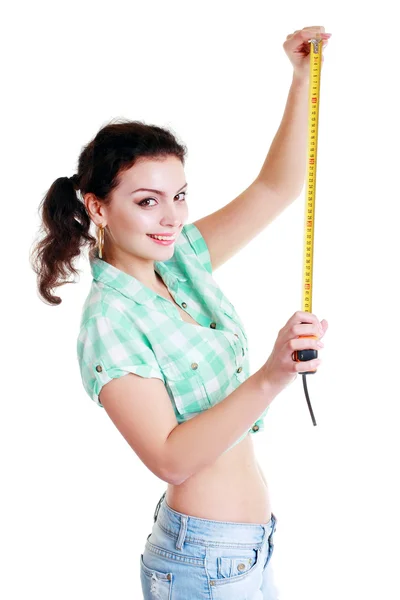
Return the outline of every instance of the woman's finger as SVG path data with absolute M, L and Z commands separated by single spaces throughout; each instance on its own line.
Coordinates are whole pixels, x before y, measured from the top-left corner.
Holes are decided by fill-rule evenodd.
M 292 339 L 308 337 L 309 338 L 314 337 L 321 338 L 324 333 L 323 329 L 318 320 L 316 323 L 294 323 L 290 326 L 285 326 L 281 334 L 281 339 L 282 343 L 286 343 Z
M 301 337 L 306 336 L 313 336 L 322 337 L 323 333 L 323 329 L 320 323 L 316 323 L 308 324 L 301 323 L 303 324 L 296 324 L 292 325 L 288 332 L 289 338 L 296 338 L 297 336 Z
M 301 311 L 297 311 L 280 331 L 280 338 L 283 344 L 288 342 L 288 341 L 296 336 L 317 336 L 318 338 L 322 337 L 324 331 L 320 322 L 314 314 Z
M 304 372 L 316 371 L 319 366 L 320 366 L 322 362 L 321 359 L 314 359 L 310 361 L 305 361 L 293 362 L 294 367 L 292 372 L 296 372 L 300 374 Z
M 313 30 L 318 31 L 325 32 L 325 27 L 323 26 L 311 26 L 303 28 L 303 30 Z
M 288 50 L 296 48 L 300 45 L 307 44 L 309 40 L 316 37 L 320 37 L 324 41 L 330 38 L 331 34 L 323 32 L 321 33 L 315 30 L 305 30 L 303 29 L 295 33 L 283 43 Z
M 299 337 L 301 338 L 292 338 L 287 342 L 287 346 L 290 356 L 292 356 L 293 352 L 303 350 L 309 349 L 313 349 L 317 350 L 324 347 L 324 344 L 317 339 L 311 338 L 305 338 Z
M 296 323 L 314 323 L 319 324 L 319 321 L 315 314 L 303 311 L 297 310 L 287 322 L 287 326 L 291 327 L 290 326 Z

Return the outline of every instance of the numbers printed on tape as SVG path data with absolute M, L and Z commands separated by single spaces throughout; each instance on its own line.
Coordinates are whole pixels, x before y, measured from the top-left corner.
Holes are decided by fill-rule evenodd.
M 312 312 L 313 258 L 315 210 L 316 177 L 317 163 L 318 127 L 319 110 L 320 79 L 322 60 L 322 40 L 310 40 L 310 78 L 308 112 L 308 158 L 307 165 L 308 171 L 306 191 L 304 244 L 303 261 L 302 310 L 305 312 Z
M 322 60 L 322 40 L 310 40 L 310 77 L 308 107 L 308 141 L 307 150 L 308 154 L 307 167 L 308 171 L 307 175 L 304 229 L 303 268 L 302 289 L 302 311 L 312 313 L 313 258 L 314 254 L 314 239 L 315 205 L 317 158 L 320 79 Z M 316 350 L 294 351 L 293 359 L 298 362 L 317 358 L 318 354 Z M 317 338 L 315 336 L 298 336 L 303 337 Z M 317 371 L 309 371 L 305 373 L 314 373 Z

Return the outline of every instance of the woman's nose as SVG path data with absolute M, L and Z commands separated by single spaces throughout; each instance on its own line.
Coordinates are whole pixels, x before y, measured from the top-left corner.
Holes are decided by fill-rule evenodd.
M 181 221 L 181 220 L 177 215 L 173 214 L 171 215 L 166 215 L 162 221 L 162 226 L 167 226 L 178 227 Z

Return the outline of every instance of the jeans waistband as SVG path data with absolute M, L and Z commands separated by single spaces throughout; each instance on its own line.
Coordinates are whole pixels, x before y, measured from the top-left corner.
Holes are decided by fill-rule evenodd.
M 195 543 L 207 545 L 207 542 L 215 544 L 216 542 L 222 546 L 231 544 L 238 545 L 243 545 L 243 548 L 265 543 L 265 537 L 269 538 L 275 532 L 277 519 L 273 513 L 271 513 L 271 519 L 266 523 L 246 523 L 203 519 L 199 517 L 195 517 L 178 512 L 168 506 L 165 497 L 167 492 L 164 492 L 157 505 L 154 515 L 154 522 L 172 537 L 175 537 L 178 541 L 177 547 L 185 540 Z

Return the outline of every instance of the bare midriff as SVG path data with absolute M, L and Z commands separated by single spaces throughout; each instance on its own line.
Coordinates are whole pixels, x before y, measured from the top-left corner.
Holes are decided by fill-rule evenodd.
M 267 523 L 271 517 L 269 491 L 260 473 L 254 451 L 250 433 L 242 441 L 219 457 L 213 464 L 202 469 L 179 485 L 168 484 L 166 499 L 168 505 L 175 510 L 191 516 L 214 520 L 248 523 Z

